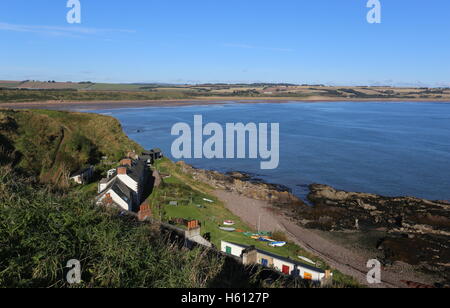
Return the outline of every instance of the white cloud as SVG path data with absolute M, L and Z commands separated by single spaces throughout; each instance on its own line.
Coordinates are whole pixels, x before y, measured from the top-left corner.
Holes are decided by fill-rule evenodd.
M 81 38 L 85 36 L 102 35 L 113 33 L 136 33 L 132 30 L 116 29 L 107 29 L 93 28 L 74 26 L 65 26 L 67 27 L 59 26 L 31 25 L 23 25 L 0 22 L 0 31 L 10 31 L 17 32 L 34 33 L 55 36 L 76 37 Z

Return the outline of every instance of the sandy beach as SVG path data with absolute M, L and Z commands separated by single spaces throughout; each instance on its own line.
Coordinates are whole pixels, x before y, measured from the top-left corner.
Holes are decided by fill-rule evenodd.
M 345 102 L 363 103 L 370 102 L 419 102 L 442 103 L 450 103 L 449 99 L 363 99 L 341 98 L 310 97 L 306 99 L 302 99 L 285 97 L 279 97 L 275 98 L 271 97 L 254 98 L 232 97 L 208 97 L 203 98 L 176 100 L 148 100 L 126 101 L 88 101 L 84 102 L 78 101 L 56 101 L 24 102 L 0 103 L 0 109 L 43 109 L 56 110 L 79 111 L 84 111 L 104 109 L 143 108 L 148 107 L 162 107 L 197 106 L 214 105 L 228 103 L 250 104 L 261 103 L 322 103 Z

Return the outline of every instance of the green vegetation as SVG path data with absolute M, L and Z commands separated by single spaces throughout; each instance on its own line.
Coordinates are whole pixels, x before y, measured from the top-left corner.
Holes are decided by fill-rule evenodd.
M 160 233 L 159 224 L 138 223 L 133 216 L 122 216 L 118 210 L 96 206 L 90 197 L 81 191 L 61 189 L 57 191 L 47 185 L 39 184 L 31 179 L 18 177 L 11 169 L 0 167 L 0 287 L 12 287 L 27 288 L 31 287 L 76 288 L 139 288 L 143 287 L 166 288 L 219 288 L 224 287 L 247 288 L 278 287 L 311 287 L 307 282 L 289 279 L 270 271 L 252 267 L 245 267 L 231 259 L 219 255 L 214 251 L 197 248 L 192 250 L 183 248 Z M 80 260 L 82 284 L 70 285 L 66 282 L 67 262 L 73 259 Z
M 141 147 L 127 138 L 117 120 L 105 116 L 44 110 L 26 111 L 0 110 L 0 156 L 1 160 L 0 173 L 0 287 L 69 287 L 65 281 L 65 265 L 69 259 L 80 259 L 83 269 L 82 282 L 78 287 L 305 287 L 304 282 L 281 277 L 271 271 L 255 268 L 246 268 L 231 259 L 220 256 L 215 251 L 196 249 L 191 252 L 171 243 L 160 233 L 158 224 L 137 223 L 133 216 L 122 216 L 118 211 L 95 206 L 93 200 L 96 190 L 96 183 L 69 188 L 68 173 L 87 164 L 96 164 L 99 169 L 107 169 L 130 150 L 141 151 Z M 167 222 L 173 218 L 200 219 L 204 231 L 218 248 L 222 240 L 251 245 L 295 260 L 299 254 L 320 262 L 321 261 L 291 243 L 281 248 L 272 248 L 261 242 L 257 242 L 237 232 L 230 233 L 219 230 L 218 226 L 225 220 L 235 220 L 237 228 L 247 231 L 252 231 L 237 217 L 227 210 L 223 204 L 211 195 L 211 187 L 193 180 L 190 176 L 182 173 L 180 167 L 165 159 L 157 163 L 159 172 L 172 175 L 148 197 L 155 217 Z M 336 272 L 336 286 L 357 286 L 351 279 Z M 168 205 L 172 201 L 177 201 L 179 206 Z M 281 239 L 284 235 L 277 232 L 276 237 Z
M 0 168 L 0 287 L 67 287 L 64 268 L 70 259 L 79 259 L 82 265 L 82 284 L 76 287 L 206 287 L 221 270 L 224 262 L 221 258 L 213 257 L 198 249 L 192 251 L 180 249 L 161 238 L 158 230 L 150 225 L 140 224 L 129 218 L 121 217 L 117 211 L 96 207 L 83 193 L 54 192 L 48 187 L 39 185 L 19 178 L 4 168 Z
M 450 99 L 450 89 L 446 88 L 432 89 L 377 87 L 335 87 L 283 84 L 219 84 L 185 85 L 139 84 L 115 84 L 84 82 L 79 83 L 67 82 L 54 82 L 24 81 L 22 82 L 0 82 L 0 103 L 41 102 L 51 101 L 55 102 L 98 101 L 141 101 L 164 100 L 203 99 L 210 98 L 214 99 L 221 98 L 227 99 L 234 98 L 294 98 L 308 100 L 328 99 L 332 100 L 355 99 L 367 100 L 372 99 L 434 99 L 439 100 Z
M 87 165 L 100 163 L 103 156 L 107 156 L 110 161 L 117 161 L 128 152 L 134 150 L 138 152 L 142 150 L 140 146 L 129 139 L 123 132 L 120 123 L 114 118 L 100 115 L 62 112 L 57 111 L 36 110 L 32 111 L 0 111 L 0 138 L 2 146 L 0 149 L 1 165 L 9 164 L 28 174 L 39 176 L 42 181 L 56 183 L 60 185 L 67 185 L 69 174 Z
M 268 271 L 243 266 L 231 259 L 224 258 L 212 250 L 195 249 L 191 251 L 182 248 L 160 232 L 159 224 L 138 223 L 134 216 L 123 216 L 117 210 L 100 207 L 94 204 L 96 182 L 85 186 L 69 187 L 47 183 L 52 172 L 88 162 L 98 161 L 103 154 L 109 156 L 109 161 L 116 161 L 130 149 L 141 150 L 139 146 L 127 138 L 122 131 L 119 123 L 113 118 L 95 115 L 38 110 L 34 111 L 0 111 L 1 160 L 0 173 L 0 287 L 69 287 L 66 281 L 66 263 L 73 258 L 81 261 L 83 283 L 74 287 L 250 287 L 305 286 L 299 282 L 287 280 Z M 54 184 L 61 184 L 61 176 L 54 172 Z
M 396 88 L 387 86 L 373 87 L 364 86 L 360 87 L 330 87 L 322 85 L 267 84 L 210 84 L 188 85 L 151 84 L 116 84 L 85 82 L 58 82 L 50 81 L 44 82 L 27 80 L 22 82 L 8 81 L 0 82 L 0 103 L 42 102 L 51 101 L 55 102 L 100 101 L 148 101 L 159 100 L 210 99 L 265 98 L 316 100 L 367 100 L 374 99 L 378 100 L 415 99 L 441 100 L 450 99 L 450 88 Z
M 304 256 L 316 262 L 323 269 L 331 269 L 323 261 L 296 245 L 289 242 L 285 247 L 271 247 L 266 243 L 258 241 L 246 236 L 241 232 L 227 232 L 219 229 L 225 220 L 233 220 L 235 223 L 234 227 L 246 232 L 257 232 L 250 228 L 235 215 L 230 212 L 220 200 L 211 195 L 212 188 L 205 184 L 193 180 L 190 176 L 183 173 L 179 166 L 167 159 L 162 159 L 154 165 L 161 174 L 171 175 L 170 177 L 164 180 L 160 187 L 154 189 L 153 193 L 148 200 L 152 208 L 153 216 L 161 221 L 166 222 L 177 218 L 181 218 L 189 220 L 194 219 L 199 220 L 202 226 L 202 233 L 208 235 L 215 246 L 220 249 L 222 240 L 255 247 L 296 261 L 302 263 L 298 256 Z M 352 278 L 344 275 L 334 270 L 335 285 L 346 287 L 359 287 L 359 284 Z M 286 235 L 281 232 L 275 232 L 273 235 L 274 239 L 286 241 L 287 239 Z M 177 206 L 169 204 L 173 201 L 179 202 Z M 213 203 L 208 202 L 203 199 L 213 200 Z
M 245 236 L 243 233 L 222 231 L 219 228 L 225 220 L 232 220 L 236 223 L 233 227 L 247 232 L 257 232 L 251 229 L 236 216 L 227 209 L 220 200 L 210 194 L 211 188 L 205 185 L 194 181 L 182 173 L 177 166 L 167 159 L 157 162 L 157 168 L 163 173 L 168 173 L 172 176 L 165 180 L 161 187 L 155 189 L 149 200 L 156 218 L 160 218 L 166 222 L 174 218 L 195 219 L 199 220 L 202 225 L 202 233 L 210 233 L 212 243 L 219 248 L 222 240 L 249 245 L 254 245 L 258 248 L 283 256 L 298 260 L 298 254 L 311 258 L 315 257 L 293 244 L 289 244 L 283 247 L 274 248 L 269 246 L 265 243 L 257 241 Z M 172 201 L 178 201 L 178 207 L 168 204 Z M 204 200 L 204 198 L 214 201 L 212 204 Z
M 21 102 L 62 101 L 124 101 L 147 100 L 160 100 L 164 99 L 168 100 L 175 99 L 187 99 L 195 97 L 188 91 L 184 92 L 178 91 L 159 91 L 155 92 L 151 91 L 141 92 L 99 91 L 88 91 L 66 90 L 24 90 L 0 89 L 0 103 L 5 102 Z

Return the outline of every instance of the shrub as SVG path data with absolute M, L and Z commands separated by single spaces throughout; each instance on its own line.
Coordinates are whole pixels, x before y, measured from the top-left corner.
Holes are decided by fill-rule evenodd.
M 281 231 L 275 231 L 274 233 L 273 231 L 272 238 L 276 241 L 282 241 L 287 242 L 288 240 L 287 236 L 286 235 L 286 234 Z

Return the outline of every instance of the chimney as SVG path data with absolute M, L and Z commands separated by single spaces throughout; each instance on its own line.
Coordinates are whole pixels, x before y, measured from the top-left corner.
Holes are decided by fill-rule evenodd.
M 125 158 L 127 159 L 122 159 L 120 162 L 121 165 L 123 166 L 127 166 L 131 167 L 132 165 L 132 160 L 129 158 Z
M 121 167 L 117 168 L 117 171 L 118 175 L 126 175 L 127 173 L 127 168 L 125 167 Z
M 113 200 L 110 193 L 108 193 L 105 196 L 104 200 L 103 198 L 103 204 L 105 205 L 109 205 L 113 203 Z
M 258 254 L 257 249 L 254 247 L 256 246 L 251 246 L 242 252 L 242 261 L 244 265 L 246 265 L 257 264 Z
M 187 224 L 188 230 L 192 230 L 198 228 L 199 228 L 199 221 L 197 220 L 191 220 L 193 221 L 189 221 Z
M 140 206 L 140 209 L 138 213 L 138 217 L 139 221 L 144 221 L 151 216 L 151 212 L 150 205 L 147 203 L 145 203 Z

